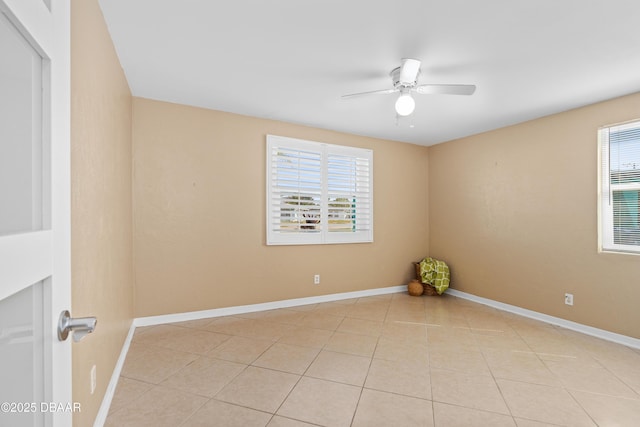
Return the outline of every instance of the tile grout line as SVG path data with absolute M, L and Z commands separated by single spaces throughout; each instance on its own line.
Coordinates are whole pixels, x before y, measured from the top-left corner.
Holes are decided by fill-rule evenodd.
M 429 332 L 429 325 L 426 321 L 425 331 L 427 342 L 427 355 L 429 367 L 429 384 L 431 400 L 432 416 L 432 421 L 434 426 L 436 426 L 436 412 L 435 408 L 433 387 L 432 374 L 432 366 L 430 345 Z M 427 308 L 425 303 L 425 318 L 427 315 Z
M 352 426 L 355 421 L 356 416 L 367 380 L 370 373 L 372 364 L 375 356 L 376 351 L 378 347 L 380 338 L 382 336 L 383 328 L 378 335 L 376 339 L 376 343 L 369 361 L 369 365 L 367 369 L 367 373 L 365 377 L 362 385 L 360 388 L 359 396 L 354 409 L 350 424 L 348 425 Z M 391 303 L 387 303 L 387 309 L 385 313 L 385 319 L 383 322 L 383 326 L 385 324 L 390 309 Z

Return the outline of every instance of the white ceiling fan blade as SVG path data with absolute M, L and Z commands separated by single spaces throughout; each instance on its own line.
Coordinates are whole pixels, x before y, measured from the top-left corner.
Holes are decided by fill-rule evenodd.
M 347 98 L 363 96 L 369 95 L 384 94 L 390 94 L 396 92 L 398 92 L 398 89 L 392 88 L 394 89 L 388 89 L 372 91 L 357 93 L 344 95 L 340 97 L 343 98 Z
M 414 59 L 407 58 L 409 59 L 402 59 L 402 62 L 400 72 L 399 81 L 401 84 L 405 84 L 410 85 L 416 82 L 417 78 L 420 68 L 421 61 Z
M 439 94 L 462 95 L 471 95 L 475 92 L 476 86 L 474 85 L 450 84 L 423 84 L 415 87 L 415 91 L 420 94 Z

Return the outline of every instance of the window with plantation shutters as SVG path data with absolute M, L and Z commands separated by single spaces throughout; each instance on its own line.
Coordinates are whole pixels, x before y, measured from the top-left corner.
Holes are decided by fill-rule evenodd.
M 373 190 L 372 151 L 363 149 L 268 135 L 267 140 L 267 225 L 267 244 L 319 244 L 373 242 Z
M 629 123 L 599 129 L 600 158 L 601 162 L 599 207 L 600 249 L 604 251 L 611 251 L 640 253 L 640 121 Z

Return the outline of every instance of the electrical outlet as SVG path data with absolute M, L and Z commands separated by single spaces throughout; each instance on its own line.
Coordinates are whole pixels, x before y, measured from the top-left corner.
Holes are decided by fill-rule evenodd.
M 321 275 L 318 274 L 314 275 L 314 284 L 318 285 L 319 283 L 320 285 L 320 276 Z
M 565 299 L 564 301 L 566 305 L 573 306 L 573 294 L 567 293 L 565 293 Z
M 90 378 L 90 384 L 91 394 L 94 394 L 96 386 L 96 365 L 93 365 L 91 369 Z

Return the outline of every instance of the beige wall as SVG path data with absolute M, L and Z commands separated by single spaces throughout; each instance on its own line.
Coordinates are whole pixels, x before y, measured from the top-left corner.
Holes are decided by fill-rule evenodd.
M 73 401 L 81 403 L 82 411 L 74 414 L 74 426 L 92 426 L 133 317 L 132 214 L 132 198 L 131 95 L 108 33 L 97 0 L 73 0 L 71 4 L 72 21 L 71 36 L 71 141 L 72 215 L 72 314 L 77 317 L 93 315 L 98 317 L 97 331 L 79 343 L 73 343 Z M 90 395 L 90 370 L 94 363 L 97 367 L 97 387 L 94 395 Z
M 430 255 L 448 261 L 452 270 L 452 287 L 465 292 L 640 339 L 640 257 L 631 255 L 597 253 L 597 127 L 640 117 L 640 93 L 466 138 L 429 147 Z M 564 305 L 564 292 L 574 293 L 574 307 Z
M 350 135 L 279 122 L 142 99 L 134 98 L 133 109 L 136 290 L 135 295 L 135 317 L 193 311 L 400 285 L 412 277 L 411 262 L 428 254 L 427 148 L 419 146 Z M 374 244 L 296 246 L 265 246 L 265 137 L 267 133 L 337 144 L 374 149 Z M 321 274 L 321 285 L 313 285 L 313 274 Z

